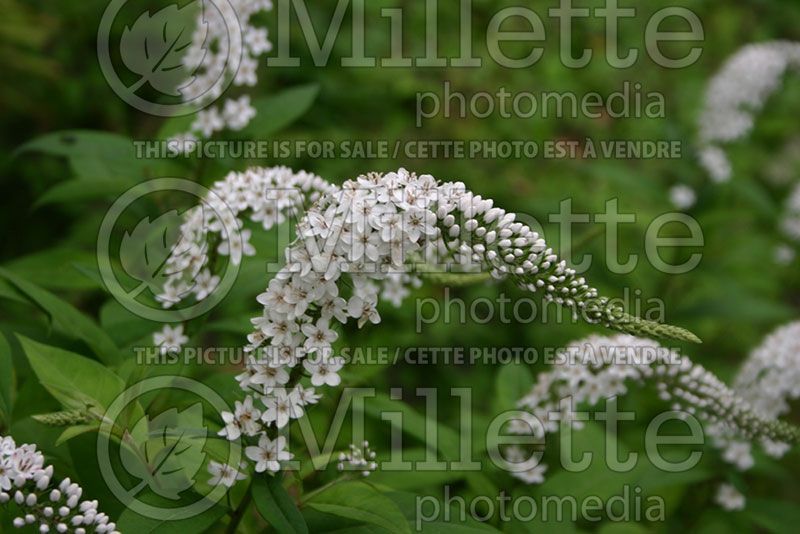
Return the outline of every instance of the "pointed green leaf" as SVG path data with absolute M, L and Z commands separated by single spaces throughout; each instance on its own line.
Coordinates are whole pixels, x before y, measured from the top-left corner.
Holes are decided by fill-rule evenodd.
M 22 336 L 17 336 L 34 372 L 42 385 L 68 410 L 85 410 L 89 407 L 104 410 L 126 387 L 121 378 L 96 361 L 62 349 L 42 344 Z
M 280 476 L 256 475 L 252 487 L 253 498 L 258 512 L 270 525 L 275 531 L 281 534 L 307 534 L 309 531 L 305 521 L 294 502 L 283 487 Z
M 363 482 L 347 482 L 338 484 L 316 495 L 307 502 L 307 506 L 319 511 L 378 526 L 388 530 L 389 532 L 403 534 L 410 534 L 411 530 L 403 514 L 393 501 L 373 487 Z
M 115 365 L 121 362 L 122 358 L 118 348 L 107 334 L 92 320 L 70 304 L 51 293 L 26 280 L 19 277 L 4 268 L 0 268 L 0 276 L 9 282 L 13 287 L 21 292 L 26 296 L 36 305 L 49 315 L 61 332 L 68 336 L 84 341 L 101 360 L 109 365 Z

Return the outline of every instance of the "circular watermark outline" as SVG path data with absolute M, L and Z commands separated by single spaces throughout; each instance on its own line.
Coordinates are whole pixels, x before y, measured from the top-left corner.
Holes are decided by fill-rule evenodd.
M 228 261 L 224 272 L 218 284 L 203 300 L 184 308 L 168 309 L 156 308 L 136 300 L 143 282 L 133 290 L 126 290 L 117 279 L 111 260 L 111 235 L 115 224 L 126 208 L 143 196 L 160 191 L 181 191 L 197 197 L 201 202 L 203 208 L 211 208 L 223 226 L 222 233 L 228 241 L 229 249 L 233 249 L 235 244 L 241 249 L 242 237 L 236 224 L 230 222 L 236 220 L 235 213 L 220 196 L 211 190 L 195 182 L 180 178 L 164 177 L 143 182 L 129 189 L 116 199 L 104 216 L 98 234 L 96 257 L 102 282 L 111 295 L 127 310 L 142 318 L 164 323 L 183 322 L 205 314 L 215 306 L 228 294 L 238 276 L 240 262 Z
M 220 68 L 220 75 L 207 85 L 205 89 L 192 99 L 175 104 L 163 104 L 146 100 L 137 95 L 122 80 L 114 68 L 111 56 L 111 29 L 115 19 L 123 7 L 129 0 L 111 0 L 103 13 L 98 29 L 96 46 L 98 61 L 102 74 L 113 91 L 125 102 L 138 110 L 151 115 L 163 117 L 177 117 L 189 115 L 207 107 L 217 100 L 232 83 L 241 63 L 244 47 L 244 42 L 238 15 L 229 0 L 200 0 L 204 10 L 207 4 L 212 4 L 222 16 L 227 35 L 227 55 L 224 68 Z M 206 95 L 216 87 L 218 95 L 205 101 Z M 187 77 L 196 76 L 196 72 L 190 72 Z M 233 54 L 231 50 L 239 50 L 238 54 Z M 234 73 L 233 77 L 225 74 Z
M 111 461 L 110 437 L 117 417 L 132 403 L 141 396 L 158 390 L 173 389 L 188 391 L 196 395 L 211 405 L 218 414 L 231 410 L 227 402 L 215 391 L 207 385 L 187 377 L 170 375 L 163 375 L 145 379 L 131 386 L 117 396 L 108 407 L 101 421 L 98 435 L 96 452 L 101 476 L 114 496 L 128 508 L 140 515 L 154 519 L 165 519 L 176 521 L 194 517 L 213 507 L 222 499 L 229 489 L 223 484 L 216 485 L 208 494 L 204 495 L 196 502 L 178 507 L 159 507 L 144 502 L 136 498 L 131 499 L 131 493 L 120 482 L 114 471 Z M 242 459 L 242 448 L 231 442 L 226 464 L 238 468 Z M 207 439 L 217 439 L 215 436 Z

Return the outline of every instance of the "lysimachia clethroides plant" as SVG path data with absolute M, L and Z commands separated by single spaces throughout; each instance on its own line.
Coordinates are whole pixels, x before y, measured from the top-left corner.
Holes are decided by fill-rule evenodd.
M 354 320 L 360 326 L 380 323 L 379 300 L 398 305 L 424 277 L 435 276 L 440 281 L 487 272 L 496 279 L 509 279 L 521 287 L 569 310 L 575 317 L 629 334 L 698 342 L 697 337 L 685 329 L 635 318 L 600 294 L 553 252 L 540 234 L 510 213 L 468 190 L 462 182 L 441 182 L 429 175 L 417 175 L 402 169 L 395 172 L 365 174 L 336 187 L 313 174 L 277 167 L 235 172 L 215 184 L 206 202 L 210 208 L 190 211 L 181 231 L 184 237 L 168 262 L 171 275 L 158 298 L 167 308 L 188 299 L 201 300 L 211 294 L 219 282 L 220 262 L 240 263 L 242 256 L 255 254 L 248 230 L 239 230 L 244 216 L 268 229 L 296 216 L 296 237 L 285 251 L 285 260 L 258 299 L 264 310 L 252 320 L 254 331 L 248 336 L 246 369 L 236 379 L 246 395 L 233 412 L 223 414 L 225 426 L 220 435 L 250 444 L 244 449 L 256 472 L 279 472 L 282 462 L 294 458 L 281 431 L 320 399 L 319 388 L 339 386 L 344 359 L 335 354 L 332 345 L 338 338 L 336 326 Z M 170 327 L 156 337 L 163 349 L 185 335 Z M 239 468 L 228 466 L 233 483 Z
M 563 421 L 577 428 L 582 424 L 573 417 L 576 405 L 594 406 L 607 399 L 625 395 L 631 388 L 650 388 L 675 411 L 695 416 L 706 422 L 706 433 L 722 452 L 722 459 L 743 471 L 753 467 L 752 446 L 758 443 L 769 457 L 779 458 L 800 441 L 800 429 L 776 419 L 789 411 L 789 401 L 800 396 L 800 322 L 794 322 L 777 330 L 752 352 L 736 377 L 731 388 L 713 374 L 688 358 L 651 340 L 625 335 L 607 337 L 592 336 L 569 345 L 567 355 L 550 371 L 539 374 L 533 387 L 519 402 L 519 407 L 530 415 L 511 421 L 509 429 L 513 433 L 541 436 L 558 431 Z M 516 446 L 506 449 L 506 457 L 511 462 L 513 475 L 528 483 L 541 483 L 546 466 L 527 451 Z M 721 484 L 716 501 L 728 510 L 744 508 L 745 498 L 732 484 Z

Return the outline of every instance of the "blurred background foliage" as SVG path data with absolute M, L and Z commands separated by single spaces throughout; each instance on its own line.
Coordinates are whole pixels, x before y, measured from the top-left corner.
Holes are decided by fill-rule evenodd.
M 641 299 L 663 298 L 667 322 L 691 328 L 705 343 L 681 349 L 728 381 L 748 352 L 774 327 L 798 316 L 800 273 L 796 262 L 782 267 L 773 262 L 773 248 L 782 241 L 776 226 L 787 191 L 800 170 L 797 152 L 800 79 L 788 77 L 784 89 L 770 100 L 751 137 L 730 146 L 735 178 L 725 186 L 711 183 L 695 160 L 693 141 L 705 84 L 728 56 L 747 43 L 777 39 L 800 40 L 800 3 L 780 0 L 709 1 L 653 1 L 637 6 L 638 16 L 621 24 L 620 43 L 640 48 L 640 58 L 631 69 L 613 69 L 604 62 L 604 21 L 594 18 L 577 23 L 572 47 L 592 49 L 595 57 L 585 69 L 568 69 L 559 62 L 557 25 L 545 13 L 554 1 L 533 4 L 548 28 L 544 57 L 530 69 L 506 69 L 489 60 L 484 43 L 486 23 L 497 10 L 520 2 L 473 1 L 473 50 L 484 59 L 482 68 L 341 68 L 340 59 L 350 54 L 349 15 L 326 67 L 314 67 L 300 31 L 292 31 L 292 50 L 303 59 L 299 68 L 268 68 L 262 59 L 253 99 L 270 103 L 247 130 L 253 139 L 366 140 L 612 140 L 674 140 L 682 142 L 682 158 L 665 160 L 565 159 L 335 159 L 199 160 L 188 158 L 154 161 L 133 159 L 131 139 L 158 139 L 185 123 L 143 115 L 116 97 L 103 77 L 96 58 L 96 34 L 105 1 L 59 2 L 1 0 L 0 47 L 2 130 L 2 267 L 59 297 L 93 319 L 128 357 L 132 346 L 147 344 L 160 325 L 130 315 L 98 284 L 95 251 L 98 225 L 114 197 L 136 183 L 155 176 L 183 176 L 208 185 L 232 169 L 279 164 L 312 171 L 338 184 L 361 173 L 404 167 L 445 180 L 459 180 L 505 209 L 529 214 L 544 224 L 549 243 L 559 246 L 558 226 L 547 220 L 568 197 L 576 213 L 602 214 L 607 200 L 618 199 L 620 212 L 636 214 L 637 222 L 621 226 L 619 254 L 638 254 L 639 266 L 628 275 L 613 274 L 605 266 L 605 236 L 597 223 L 575 226 L 576 257 L 590 253 L 594 259 L 586 277 L 606 295 L 621 297 L 640 289 Z M 647 466 L 627 475 L 551 473 L 546 485 L 530 489 L 491 469 L 479 482 L 458 473 L 377 474 L 374 479 L 400 491 L 441 494 L 440 486 L 447 481 L 467 496 L 504 489 L 514 494 L 574 491 L 577 483 L 588 492 L 611 495 L 626 482 L 667 497 L 668 522 L 628 530 L 790 529 L 800 495 L 798 455 L 793 451 L 778 465 L 764 461 L 744 478 L 753 504 L 740 514 L 724 514 L 711 503 L 715 482 L 730 472 L 710 448 L 701 467 L 679 479 L 664 478 Z M 49 309 L 5 277 L 0 282 L 0 318 L 14 360 L 13 410 L 0 425 L 20 440 L 36 440 L 60 469 L 71 474 L 103 502 L 102 482 L 80 468 L 93 446 L 89 435 L 55 447 L 58 431 L 33 422 L 30 415 L 59 409 L 31 374 L 12 332 L 88 355 L 94 352 Z M 665 95 L 666 118 L 530 118 L 435 118 L 415 127 L 416 93 L 430 91 L 441 95 L 443 81 L 462 93 L 573 91 L 577 94 L 618 92 L 626 81 Z M 585 325 L 536 320 L 529 324 L 440 321 L 416 329 L 417 298 L 445 298 L 445 287 L 426 285 L 398 309 L 383 307 L 380 328 L 346 331 L 345 344 L 352 347 L 489 347 L 556 347 L 601 329 Z M 351 366 L 345 373 L 345 384 L 374 386 L 386 394 L 391 387 L 403 387 L 408 408 L 424 414 L 424 399 L 414 395 L 415 388 L 439 387 L 439 422 L 444 428 L 459 428 L 459 404 L 448 396 L 451 387 L 471 387 L 478 430 L 500 409 L 510 407 L 542 365 L 399 365 L 390 370 L 377 365 Z M 679 182 L 695 188 L 699 202 L 688 211 L 701 225 L 705 242 L 699 267 L 684 275 L 662 274 L 645 260 L 645 233 L 650 221 L 671 209 L 667 190 Z M 690 67 L 676 70 L 662 69 L 648 58 L 643 48 L 645 20 L 661 7 L 684 4 L 698 14 L 705 28 L 702 57 Z M 205 346 L 239 346 L 257 307 L 255 297 L 266 285 L 264 258 L 276 250 L 274 235 L 255 239 L 260 255 L 246 263 L 232 293 L 212 312 L 197 342 Z M 380 8 L 401 6 L 404 13 L 406 56 L 424 55 L 424 2 L 378 0 L 367 2 L 367 21 L 381 21 Z M 647 392 L 634 391 L 621 404 L 636 409 L 641 422 L 623 426 L 619 435 L 627 448 L 642 451 L 645 422 L 663 407 Z M 459 13 L 457 2 L 445 1 L 439 8 L 439 44 L 442 57 L 458 55 Z M 234 370 L 206 366 L 179 370 L 204 380 L 232 400 Z M 513 300 L 524 295 L 509 285 L 452 288 L 447 295 L 469 302 L 503 292 Z M 387 54 L 388 31 L 367 26 L 367 53 Z M 308 6 L 319 33 L 326 28 L 337 2 L 327 1 Z M 377 420 L 369 427 L 377 450 L 388 451 L 388 425 Z M 326 429 L 335 397 L 310 414 L 315 428 Z M 583 448 L 602 445 L 602 435 L 589 428 L 580 439 Z M 563 525 L 557 528 L 611 531 L 619 526 Z M 419 453 L 420 434 L 407 436 L 406 447 Z M 526 532 L 538 526 L 517 524 L 509 530 Z M 275 41 L 274 10 L 266 20 Z M 90 130 L 104 134 L 55 133 L 67 130 Z M 254 518 L 242 529 L 259 529 Z M 127 368 L 128 377 L 146 371 Z M 677 56 L 687 48 L 671 46 Z

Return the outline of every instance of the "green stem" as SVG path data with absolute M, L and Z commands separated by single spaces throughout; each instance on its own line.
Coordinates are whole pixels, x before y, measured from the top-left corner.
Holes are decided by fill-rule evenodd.
M 238 507 L 233 512 L 231 515 L 230 521 L 226 529 L 226 534 L 235 534 L 240 523 L 244 516 L 244 515 L 252 500 L 252 487 L 248 486 L 247 490 Z

